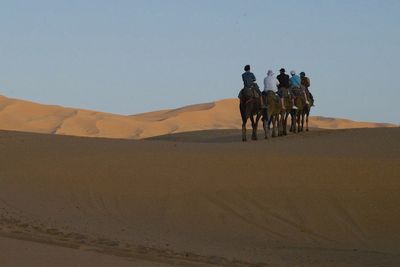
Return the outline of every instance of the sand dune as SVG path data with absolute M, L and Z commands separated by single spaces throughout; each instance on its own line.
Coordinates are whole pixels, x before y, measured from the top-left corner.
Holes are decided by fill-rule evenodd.
M 4 247 L 4 238 L 12 238 L 9 248 L 0 251 L 0 259 L 7 258 L 9 266 L 17 266 L 21 258 L 10 258 L 12 247 L 20 247 L 49 253 L 50 262 L 58 255 L 76 255 L 73 262 L 77 266 L 84 266 L 96 251 L 107 262 L 115 258 L 114 267 L 140 260 L 156 266 L 160 264 L 186 266 L 400 266 L 400 190 L 400 128 L 380 128 L 378 129 L 322 130 L 280 138 L 244 143 L 240 142 L 240 130 L 231 130 L 185 133 L 148 140 L 99 139 L 41 134 L 0 131 L 0 245 Z M 35 259 L 35 253 L 21 252 L 27 262 Z M 146 115 L 154 118 L 161 115 Z
M 241 124 L 238 108 L 238 99 L 227 99 L 215 102 L 195 105 L 169 110 L 158 111 L 128 116 L 79 109 L 67 108 L 57 106 L 36 104 L 31 102 L 7 98 L 0 95 L 0 129 L 44 133 L 80 136 L 136 139 L 181 132 L 215 129 L 238 129 Z M 356 128 L 389 127 L 394 125 L 381 123 L 355 122 L 350 120 L 318 117 L 311 117 L 310 126 L 318 128 L 331 129 Z

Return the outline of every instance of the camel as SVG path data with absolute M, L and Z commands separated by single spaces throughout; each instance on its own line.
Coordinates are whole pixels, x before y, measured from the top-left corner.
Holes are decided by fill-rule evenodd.
M 292 111 L 292 104 L 288 89 L 286 88 L 281 88 L 279 89 L 283 92 L 282 93 L 284 104 L 285 109 L 282 112 L 282 126 L 283 130 L 282 134 L 285 135 L 287 135 L 287 120 Z
M 281 105 L 279 97 L 276 93 L 270 90 L 269 90 L 263 94 L 266 99 L 266 101 L 268 108 L 268 116 L 266 120 L 263 121 L 267 122 L 265 121 L 271 121 L 273 126 L 272 133 L 272 137 L 276 137 L 276 129 L 278 129 L 278 136 L 279 136 L 283 135 L 282 126 L 282 119 L 283 117 Z M 264 131 L 266 127 L 264 124 Z
M 305 116 L 306 126 L 306 131 L 309 131 L 309 123 L 308 125 L 309 120 L 309 116 L 312 105 L 313 107 L 314 102 L 312 98 L 310 96 L 308 92 L 307 96 L 309 103 L 309 105 L 305 105 L 305 107 L 303 111 L 304 114 L 303 117 Z M 304 124 L 304 118 L 303 120 L 303 124 Z M 303 125 L 302 124 L 302 127 L 303 129 Z
M 267 113 L 266 109 L 262 109 L 259 97 L 255 96 L 253 89 L 243 89 L 239 95 L 240 103 L 239 107 L 241 115 L 242 121 L 242 141 L 247 141 L 246 126 L 248 118 L 251 120 L 252 126 L 252 140 L 256 140 L 258 139 L 257 135 L 258 123 L 261 117 L 263 121 L 265 135 L 265 139 L 267 139 L 266 121 L 265 120 L 267 117 Z
M 304 120 L 305 114 L 304 109 L 305 111 L 307 105 L 304 93 L 301 88 L 294 88 L 293 90 L 292 88 L 292 93 L 295 97 L 295 101 L 294 102 L 297 109 L 292 109 L 291 114 L 292 119 L 292 123 L 290 131 L 294 132 L 294 133 L 303 131 Z

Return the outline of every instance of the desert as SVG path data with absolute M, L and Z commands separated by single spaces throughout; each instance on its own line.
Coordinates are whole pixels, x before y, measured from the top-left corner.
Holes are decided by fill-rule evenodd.
M 37 266 L 61 266 L 109 266 L 110 261 L 115 266 L 394 266 L 400 265 L 399 248 L 399 185 L 400 157 L 399 128 L 373 128 L 332 130 L 314 129 L 306 133 L 292 134 L 286 137 L 244 143 L 240 141 L 240 130 L 211 130 L 172 134 L 140 140 L 93 138 L 9 131 L 1 130 L 1 195 L 1 242 L 3 247 L 0 258 L 6 259 L 6 266 L 28 266 L 34 261 Z M 17 253 L 24 259 L 9 253 L 13 246 L 29 247 Z M 63 254 L 69 261 L 58 261 Z
M 97 1 L 1 1 L 0 24 L 0 267 L 332 267 L 400 267 L 400 124 L 398 106 L 400 92 L 398 84 L 400 55 L 400 1 L 387 0 L 339 1 L 265 1 L 201 0 Z

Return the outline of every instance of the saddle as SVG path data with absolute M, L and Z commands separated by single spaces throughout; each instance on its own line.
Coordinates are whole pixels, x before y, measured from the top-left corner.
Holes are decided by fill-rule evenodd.
M 296 87 L 292 89 L 291 88 L 291 92 L 292 96 L 296 98 L 302 95 L 303 91 L 301 88 Z
M 278 95 L 281 97 L 290 97 L 289 89 L 285 87 L 281 87 L 279 88 L 278 89 Z
M 270 94 L 273 94 L 273 98 L 272 98 L 275 103 L 278 104 L 280 103 L 280 98 L 278 94 L 271 90 L 267 90 L 269 91 L 264 92 L 266 91 L 262 92 L 262 93 L 265 103 L 269 104 L 271 103 L 268 103 L 268 97 L 266 97 Z
M 278 94 L 274 92 L 274 98 L 273 98 L 275 103 L 278 104 L 280 104 L 280 98 Z
M 246 98 L 247 99 L 254 98 L 258 98 L 261 96 L 261 92 L 257 84 L 252 84 L 254 85 L 250 87 L 246 87 L 240 90 L 238 97 L 240 99 Z

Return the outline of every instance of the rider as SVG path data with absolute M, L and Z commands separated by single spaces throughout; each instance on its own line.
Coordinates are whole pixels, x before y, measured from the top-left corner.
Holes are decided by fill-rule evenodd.
M 279 81 L 278 82 L 277 77 L 276 79 L 272 70 L 268 70 L 267 73 L 267 77 L 264 78 L 264 92 L 262 93 L 266 94 L 267 91 L 270 90 L 276 93 L 278 89 Z
M 242 75 L 242 77 L 244 85 L 244 89 L 249 88 L 250 88 L 256 91 L 260 100 L 262 108 L 266 108 L 266 106 L 265 106 L 261 92 L 257 84 L 256 83 L 256 78 L 254 74 L 250 71 L 250 65 L 246 65 L 244 68 L 244 72 L 245 71 Z
M 280 73 L 277 77 L 278 81 L 279 81 L 278 90 L 277 94 L 278 94 L 281 100 L 281 104 L 283 109 L 285 109 L 284 101 L 283 96 L 282 88 L 288 89 L 290 85 L 289 79 L 289 75 L 285 74 L 285 69 L 283 68 L 280 69 Z
M 272 70 L 268 70 L 267 75 L 264 80 L 264 92 L 268 91 L 269 90 L 273 90 L 271 91 L 277 92 L 278 88 L 279 82 L 275 77 L 273 72 Z
M 244 88 L 251 88 L 253 85 L 255 81 L 256 83 L 256 78 L 254 74 L 250 71 L 250 65 L 246 65 L 244 68 L 245 72 L 242 74 L 242 78 L 244 83 Z
M 290 79 L 290 89 L 292 96 L 292 101 L 293 107 L 295 106 L 294 103 L 294 98 L 293 89 L 301 89 L 301 80 L 300 75 L 299 77 L 293 69 L 290 73 L 292 77 Z M 304 91 L 305 98 L 306 100 L 306 104 L 309 104 L 307 97 Z
M 291 72 L 290 70 L 290 73 L 292 77 L 290 79 L 290 88 L 292 89 L 296 88 L 300 88 L 301 83 L 301 79 L 300 78 L 293 69 Z
M 306 95 L 310 97 L 310 98 L 313 102 L 314 104 L 314 100 L 313 96 L 309 90 L 310 84 L 310 79 L 307 77 L 306 76 L 305 72 L 301 72 L 300 75 L 301 81 L 301 85 L 304 89 L 306 93 Z M 314 106 L 314 105 L 315 104 L 311 105 Z

